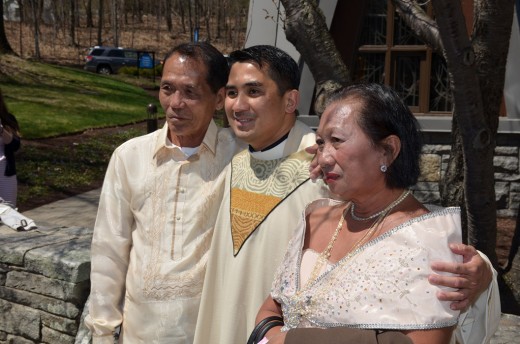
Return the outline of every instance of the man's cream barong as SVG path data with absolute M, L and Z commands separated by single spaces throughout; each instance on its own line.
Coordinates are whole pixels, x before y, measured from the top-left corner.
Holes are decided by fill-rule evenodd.
M 115 150 L 109 165 L 102 191 L 92 244 L 92 257 L 90 311 L 85 323 L 93 332 L 93 343 L 113 343 L 113 332 L 117 326 L 122 325 L 121 343 L 192 343 L 207 259 L 213 229 L 224 190 L 224 167 L 228 164 L 236 150 L 236 139 L 229 129 L 218 129 L 212 121 L 198 151 L 189 157 L 167 139 L 168 125 L 155 132 L 126 142 Z

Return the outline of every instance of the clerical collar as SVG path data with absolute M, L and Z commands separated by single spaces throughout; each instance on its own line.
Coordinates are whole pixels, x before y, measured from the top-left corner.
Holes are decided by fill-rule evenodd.
M 277 146 L 288 138 L 289 134 L 289 132 L 288 132 L 278 140 L 272 144 L 261 150 L 261 152 L 264 152 L 269 150 Z M 250 144 L 249 147 L 249 151 L 253 153 L 254 152 L 258 152 L 254 150 L 254 149 Z
M 286 142 L 289 135 L 289 131 L 288 133 L 281 137 L 279 140 L 260 151 L 255 151 L 249 144 L 249 151 L 251 155 L 258 159 L 263 160 L 268 160 L 277 159 L 283 157 L 283 154 Z

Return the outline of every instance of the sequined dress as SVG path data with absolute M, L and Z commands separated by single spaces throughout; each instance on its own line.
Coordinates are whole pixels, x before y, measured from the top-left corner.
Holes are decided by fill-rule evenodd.
M 447 208 L 412 219 L 396 227 L 365 244 L 336 263 L 330 265 L 314 282 L 302 288 L 300 279 L 302 251 L 305 235 L 305 216 L 317 208 L 332 205 L 337 201 L 326 199 L 320 199 L 309 204 L 304 213 L 298 230 L 290 242 L 285 256 L 275 275 L 271 296 L 281 304 L 285 323 L 284 330 L 299 327 L 319 327 L 324 328 L 341 326 L 370 329 L 429 329 L 447 327 L 457 324 L 459 312 L 450 310 L 448 302 L 437 301 L 436 294 L 438 287 L 428 284 L 427 276 L 432 272 L 429 264 L 433 261 L 460 261 L 461 257 L 454 255 L 447 246 L 449 242 L 461 242 L 460 210 L 456 208 Z

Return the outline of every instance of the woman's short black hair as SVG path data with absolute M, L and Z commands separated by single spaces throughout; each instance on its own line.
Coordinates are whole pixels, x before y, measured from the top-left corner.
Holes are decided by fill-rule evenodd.
M 232 52 L 229 57 L 231 67 L 235 62 L 254 62 L 261 68 L 266 67 L 267 72 L 272 80 L 277 84 L 279 93 L 282 97 L 288 90 L 298 89 L 300 81 L 300 76 L 299 67 L 292 57 L 282 50 L 276 47 L 268 45 L 257 45 Z
M 216 94 L 220 89 L 226 85 L 229 73 L 229 67 L 226 59 L 220 51 L 212 45 L 206 42 L 197 42 L 193 43 L 183 43 L 171 49 L 166 55 L 163 61 L 164 65 L 170 57 L 176 53 L 182 56 L 185 56 L 201 62 L 207 67 L 207 73 L 206 80 L 212 91 Z
M 384 147 L 382 140 L 391 135 L 395 135 L 401 140 L 401 150 L 386 172 L 386 185 L 391 188 L 408 188 L 416 184 L 420 173 L 420 157 L 422 146 L 420 128 L 415 117 L 396 92 L 390 87 L 382 84 L 368 83 L 358 83 L 342 88 L 333 93 L 327 102 L 327 105 L 340 101 L 354 99 L 360 102 L 359 112 L 356 119 L 357 123 L 374 144 Z

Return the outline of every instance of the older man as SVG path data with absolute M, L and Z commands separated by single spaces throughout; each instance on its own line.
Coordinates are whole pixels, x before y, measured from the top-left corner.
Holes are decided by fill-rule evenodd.
M 130 140 L 116 149 L 109 164 L 102 190 L 92 244 L 91 292 L 89 314 L 85 322 L 93 333 L 93 343 L 113 343 L 114 330 L 121 325 L 120 343 L 192 343 L 210 241 L 223 192 L 224 170 L 236 150 L 236 140 L 229 129 L 218 129 L 212 119 L 215 110 L 223 108 L 228 70 L 227 61 L 219 51 L 206 42 L 176 46 L 165 57 L 159 97 L 166 116 L 165 126 L 156 132 Z

